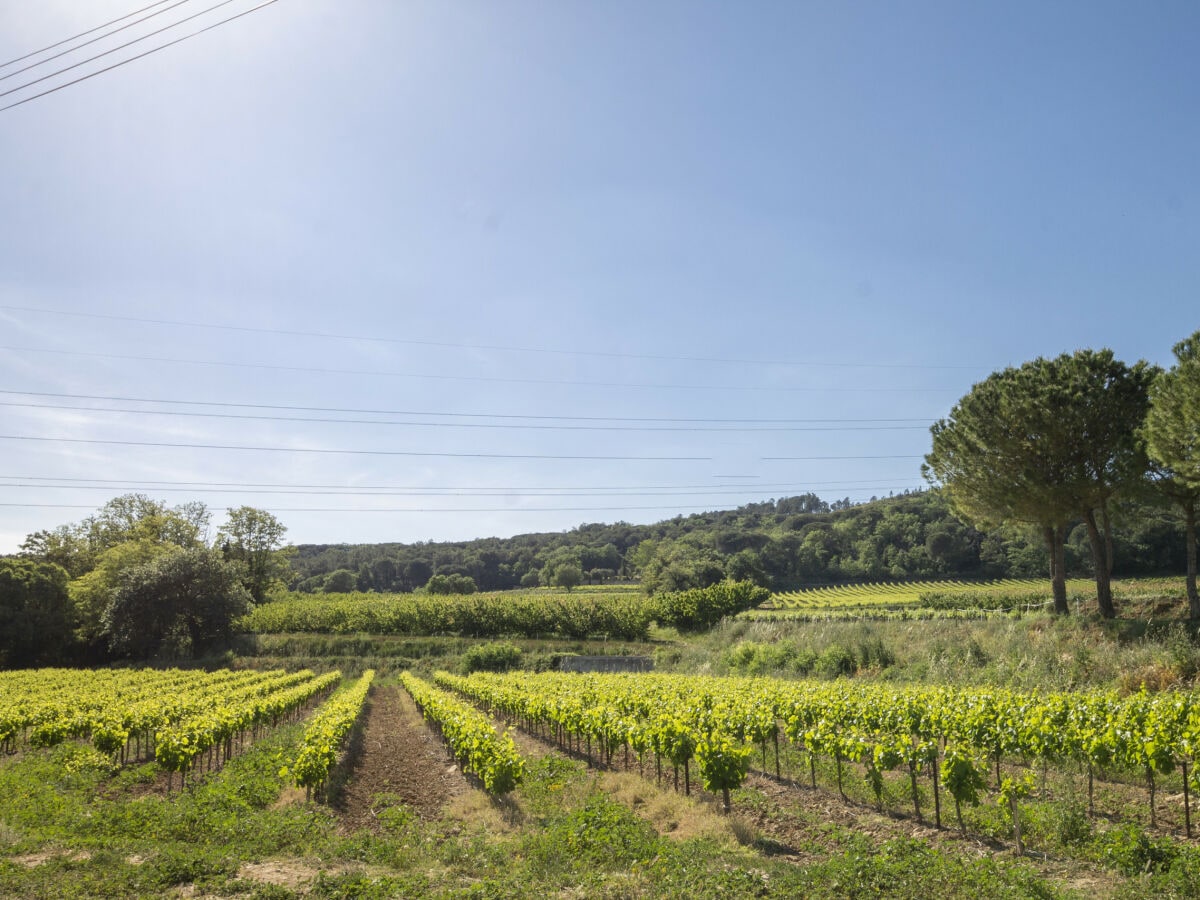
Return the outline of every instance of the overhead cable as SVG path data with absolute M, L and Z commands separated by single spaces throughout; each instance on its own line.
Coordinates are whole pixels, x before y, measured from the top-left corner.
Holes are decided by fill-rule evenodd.
M 615 382 L 457 375 L 270 364 L 188 359 L 179 357 L 160 357 L 27 347 L 0 346 L 0 351 L 40 353 L 142 362 L 148 362 L 317 374 L 404 378 L 443 381 L 503 384 L 526 384 L 556 386 L 573 386 L 595 388 L 706 391 L 725 391 L 759 393 L 887 393 L 903 394 L 926 393 L 959 393 L 959 388 L 888 387 L 801 387 L 705 384 Z
M 190 0 L 178 0 L 165 9 L 158 10 L 148 15 L 84 42 L 68 48 L 58 53 L 35 62 L 1 76 L 0 81 L 6 80 L 26 71 L 44 65 L 53 60 L 77 51 L 83 48 L 157 16 L 161 15 L 189 1 Z
M 645 360 L 827 368 L 930 369 L 967 370 L 980 369 L 979 365 L 825 362 L 768 359 L 646 354 L 611 351 L 483 344 L 410 339 L 373 335 L 345 334 L 153 318 L 64 310 L 55 310 L 5 304 L 0 304 L 0 310 L 35 313 L 187 328 L 197 328 L 258 334 L 343 340 L 469 350 L 481 350 Z
M 278 0 L 263 0 L 265 1 L 242 12 L 221 20 L 190 33 L 98 70 L 17 101 L 0 108 L 0 112 L 6 111 L 108 72 L 134 61 L 140 59 L 231 22 L 278 2 Z M 37 82 L 31 82 L 18 88 L 0 94 L 4 96 Z
M 523 459 L 601 461 L 711 461 L 711 457 L 683 456 L 576 455 L 562 454 L 514 454 L 479 452 L 458 452 L 358 449 L 309 448 L 299 447 L 231 445 L 200 443 L 181 443 L 19 435 L 0 435 L 0 440 L 27 441 L 57 443 L 192 449 L 207 449 L 264 452 L 281 452 L 303 454 L 362 455 L 409 457 Z
M 8 66 L 56 48 L 79 38 L 138 14 L 162 5 L 170 0 L 160 0 L 147 6 L 104 23 L 34 51 L 25 54 L 0 64 L 0 69 Z

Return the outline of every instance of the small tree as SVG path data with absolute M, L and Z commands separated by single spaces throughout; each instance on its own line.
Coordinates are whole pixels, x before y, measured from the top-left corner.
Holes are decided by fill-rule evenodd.
M 243 584 L 256 602 L 262 602 L 271 588 L 283 583 L 289 573 L 288 553 L 282 545 L 287 529 L 275 516 L 266 511 L 247 506 L 228 511 L 228 520 L 218 532 L 217 543 L 227 560 L 236 560 L 244 566 Z
M 555 569 L 551 582 L 553 586 L 565 588 L 569 592 L 574 588 L 580 585 L 583 580 L 583 573 L 579 566 L 572 564 L 562 564 Z
M 61 661 L 72 642 L 72 612 L 67 589 L 67 572 L 57 564 L 20 559 L 0 559 L 0 666 L 27 666 Z
M 233 620 L 247 611 L 253 601 L 241 583 L 239 567 L 225 561 L 217 551 L 200 548 L 178 551 L 127 571 L 104 617 L 105 630 L 115 653 L 138 658 L 151 658 L 166 648 L 170 639 L 186 639 L 193 656 L 199 656 L 231 637 Z

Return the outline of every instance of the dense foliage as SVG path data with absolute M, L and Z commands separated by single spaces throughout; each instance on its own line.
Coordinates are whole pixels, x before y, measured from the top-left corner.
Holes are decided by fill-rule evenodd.
M 100 662 L 123 655 L 137 658 L 201 656 L 229 640 L 231 621 L 280 584 L 289 551 L 280 545 L 286 529 L 269 513 L 248 507 L 231 510 L 212 547 L 207 542 L 210 515 L 203 503 L 186 503 L 172 508 L 138 493 L 110 499 L 97 513 L 78 522 L 30 534 L 23 543 L 21 557 L 0 562 L 0 665 L 24 665 L 52 662 Z
M 749 504 L 734 509 L 679 517 L 651 525 L 588 524 L 564 533 L 531 534 L 453 543 L 343 545 L 300 545 L 292 559 L 293 585 L 303 592 L 323 591 L 327 576 L 336 571 L 346 590 L 392 593 L 419 590 L 435 572 L 467 576 L 484 592 L 542 584 L 541 571 L 563 556 L 580 559 L 585 581 L 602 582 L 617 577 L 640 579 L 648 591 L 675 591 L 704 586 L 726 579 L 749 580 L 780 592 L 808 585 L 881 579 L 994 578 L 1045 576 L 1050 561 L 1041 533 L 1017 525 L 982 531 L 962 523 L 952 512 L 942 492 L 934 488 L 852 506 L 847 500 L 834 509 L 813 495 Z M 1183 572 L 1186 564 L 1182 516 L 1170 507 L 1145 497 L 1126 497 L 1114 503 L 1113 574 L 1119 576 Z M 1091 576 L 1092 565 L 1086 525 L 1075 521 L 1067 531 L 1064 548 L 1067 576 Z
M 17 559 L 0 559 L 0 667 L 15 667 L 60 661 L 63 649 L 70 643 L 72 622 L 67 573 L 62 567 L 54 563 Z

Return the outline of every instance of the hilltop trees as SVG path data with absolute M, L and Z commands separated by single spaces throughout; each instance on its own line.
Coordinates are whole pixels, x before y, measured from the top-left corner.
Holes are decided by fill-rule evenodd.
M 1065 585 L 1065 540 L 1068 523 L 1081 518 L 1087 526 L 1101 616 L 1115 617 L 1110 581 L 1113 554 L 1109 504 L 1116 493 L 1140 479 L 1146 468 L 1135 431 L 1145 415 L 1153 369 L 1142 361 L 1131 367 L 1114 359 L 1112 352 L 1104 349 L 1038 360 L 991 374 L 956 404 L 949 416 L 932 426 L 932 448 L 922 468 L 927 480 L 943 486 L 957 514 L 981 529 L 1015 521 L 1034 525 L 1044 537 L 1050 554 L 1055 611 L 1067 613 Z

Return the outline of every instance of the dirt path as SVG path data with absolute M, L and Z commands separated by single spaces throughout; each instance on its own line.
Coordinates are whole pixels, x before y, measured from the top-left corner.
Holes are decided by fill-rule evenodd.
M 365 725 L 351 756 L 351 764 L 343 787 L 334 804 L 348 830 L 362 828 L 377 829 L 378 825 L 372 810 L 375 795 L 386 792 L 397 795 L 424 819 L 436 819 L 450 800 L 472 789 L 443 744 L 426 725 L 407 693 L 394 685 L 383 685 L 371 694 Z

